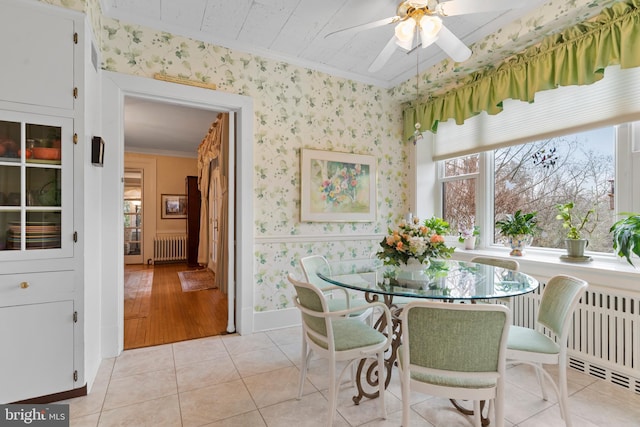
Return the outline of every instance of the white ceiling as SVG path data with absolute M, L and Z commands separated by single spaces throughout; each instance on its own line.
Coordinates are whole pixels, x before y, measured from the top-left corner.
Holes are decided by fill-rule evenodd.
M 212 122 L 216 119 L 218 112 L 188 107 L 180 105 L 127 96 L 125 97 L 124 122 L 125 150 L 131 152 L 161 154 L 173 156 L 197 157 L 197 149 L 207 132 Z
M 388 25 L 363 31 L 351 36 L 338 34 L 325 39 L 324 35 L 337 30 L 395 16 L 398 0 L 101 0 L 102 11 L 106 16 L 192 38 L 228 48 L 290 63 L 386 88 L 394 87 L 416 74 L 416 56 L 397 48 L 392 57 L 381 70 L 371 73 L 367 71 L 372 62 L 394 34 L 394 25 Z M 477 13 L 443 18 L 443 24 L 469 46 L 473 43 L 500 29 L 544 3 L 547 0 L 528 0 L 523 8 L 487 13 Z M 420 52 L 420 72 L 445 60 L 446 55 L 434 44 Z

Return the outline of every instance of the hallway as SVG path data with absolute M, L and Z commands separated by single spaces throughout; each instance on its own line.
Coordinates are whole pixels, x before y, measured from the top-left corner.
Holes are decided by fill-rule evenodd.
M 124 350 L 164 344 L 218 335 L 226 334 L 228 306 L 226 294 L 217 289 L 209 289 L 183 293 L 177 272 L 190 269 L 184 264 L 162 264 L 154 266 L 142 265 L 126 265 L 124 279 Z

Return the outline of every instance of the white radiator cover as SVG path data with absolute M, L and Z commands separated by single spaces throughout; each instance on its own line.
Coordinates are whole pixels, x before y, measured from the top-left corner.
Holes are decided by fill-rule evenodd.
M 569 335 L 568 350 L 570 367 L 592 376 L 610 382 L 640 395 L 640 296 L 618 290 L 613 293 L 605 288 L 591 285 L 582 297 L 573 315 L 572 331 Z M 544 285 L 542 284 L 535 292 L 514 298 L 512 304 L 514 324 L 526 327 L 534 327 L 537 310 Z
M 186 261 L 187 257 L 187 236 L 186 235 L 157 235 L 154 239 L 154 263 L 173 262 L 179 262 Z

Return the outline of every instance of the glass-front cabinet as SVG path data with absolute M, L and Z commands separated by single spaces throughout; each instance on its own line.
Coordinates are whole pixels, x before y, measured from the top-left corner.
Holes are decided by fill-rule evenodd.
M 64 257 L 73 255 L 72 205 L 73 201 L 73 119 L 0 110 L 0 259 L 18 259 Z

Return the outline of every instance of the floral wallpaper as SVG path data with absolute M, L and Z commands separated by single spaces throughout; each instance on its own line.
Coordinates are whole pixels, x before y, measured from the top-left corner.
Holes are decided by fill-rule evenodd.
M 249 96 L 254 99 L 254 166 L 255 268 L 254 311 L 267 311 L 293 307 L 292 290 L 285 278 L 289 271 L 301 276 L 298 258 L 318 252 L 331 259 L 367 257 L 378 245 L 389 224 L 396 222 L 408 209 L 409 190 L 407 180 L 410 170 L 409 147 L 402 140 L 401 104 L 410 99 L 416 91 L 410 80 L 390 90 L 331 76 L 324 73 L 240 52 L 141 26 L 115 20 L 101 15 L 98 0 L 41 0 L 48 3 L 86 12 L 100 46 L 103 69 L 150 78 L 158 72 L 216 84 L 221 91 Z M 372 155 L 378 159 L 377 221 L 370 223 L 303 223 L 299 222 L 300 200 L 300 151 L 302 147 Z M 573 24 L 597 13 L 601 7 L 614 1 L 572 0 L 554 0 L 472 47 L 475 55 L 462 66 L 446 61 L 422 74 L 423 87 L 436 94 L 457 84 L 468 73 L 491 65 L 561 27 Z
M 420 75 L 420 88 L 426 88 L 421 93 L 428 92 L 430 96 L 437 96 L 463 83 L 469 74 L 489 68 L 493 68 L 507 58 L 534 44 L 546 36 L 560 31 L 565 28 L 587 20 L 598 14 L 603 9 L 620 0 L 553 0 L 547 2 L 524 17 L 508 25 L 501 31 L 492 34 L 470 47 L 473 53 L 470 59 L 461 64 L 448 60 L 443 61 L 439 65 L 428 70 Z M 410 79 L 391 90 L 394 98 L 402 102 L 412 101 L 415 96 L 416 90 L 415 79 Z

